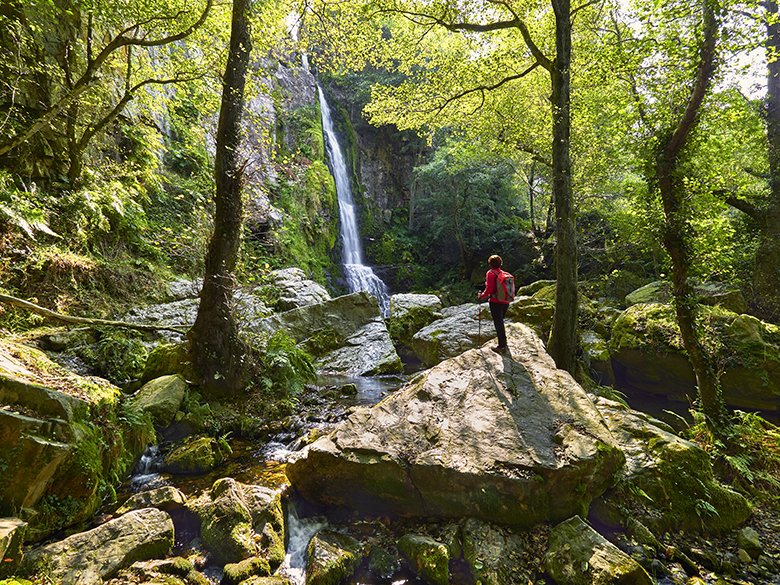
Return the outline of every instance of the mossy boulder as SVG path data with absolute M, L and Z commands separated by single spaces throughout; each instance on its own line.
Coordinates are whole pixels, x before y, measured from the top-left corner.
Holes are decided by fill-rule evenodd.
M 168 513 L 152 508 L 130 512 L 86 532 L 75 534 L 63 540 L 46 545 L 30 552 L 26 557 L 24 565 L 33 572 L 40 570 L 52 581 L 64 585 L 79 585 L 89 583 L 100 583 L 136 561 L 164 557 L 170 552 L 174 541 L 174 526 Z
M 270 566 L 267 559 L 257 557 L 252 557 L 241 561 L 237 563 L 232 563 L 224 565 L 224 573 L 220 585 L 238 585 L 247 579 L 254 576 L 270 576 L 271 572 Z
M 307 551 L 306 585 L 338 585 L 347 581 L 354 573 L 361 559 L 361 546 L 355 539 L 340 533 L 328 530 L 323 530 L 314 536 L 309 543 Z
M 665 424 L 646 415 L 604 398 L 598 398 L 595 403 L 626 457 L 626 464 L 621 471 L 616 487 L 610 489 L 601 497 L 592 511 L 605 524 L 617 523 L 627 526 L 633 517 L 656 534 L 675 529 L 707 534 L 725 532 L 738 526 L 751 515 L 750 505 L 744 497 L 720 483 L 714 478 L 709 455 L 696 445 L 675 435 Z
M 25 532 L 27 528 L 27 523 L 17 518 L 0 518 L 0 579 L 9 576 L 14 573 L 21 562 L 23 553 L 22 546 Z
M 630 391 L 635 389 L 687 401 L 696 397 L 695 377 L 685 353 L 672 306 L 661 304 L 638 304 L 627 309 L 614 321 L 609 347 L 618 388 Z M 720 380 L 725 402 L 734 407 L 767 410 L 780 410 L 780 327 L 746 315 L 738 315 L 719 307 L 700 306 L 702 329 L 716 366 L 722 372 Z
M 185 475 L 190 474 L 199 474 L 208 472 L 223 462 L 227 454 L 224 447 L 216 439 L 206 436 L 196 436 L 187 438 L 165 455 L 162 468 L 169 473 Z
M 605 385 L 610 385 L 614 384 L 614 373 L 608 343 L 604 337 L 595 331 L 589 330 L 581 332 L 580 339 L 585 360 L 591 374 L 597 383 Z
M 390 318 L 402 318 L 406 313 L 413 309 L 420 308 L 426 308 L 434 313 L 442 310 L 442 304 L 441 300 L 438 296 L 431 294 L 423 294 L 406 293 L 392 295 L 390 299 Z
M 171 424 L 182 403 L 188 386 L 181 375 L 175 374 L 160 377 L 147 382 L 131 399 L 133 405 L 140 410 L 149 414 L 157 427 L 166 427 Z
M 152 380 L 165 376 L 179 374 L 185 379 L 193 379 L 193 374 L 192 364 L 189 352 L 189 347 L 187 343 L 165 343 L 159 345 L 151 351 L 147 359 L 141 379 L 144 384 Z
M 725 283 L 705 282 L 701 283 L 694 283 L 694 290 L 700 303 L 706 305 L 718 305 L 727 310 L 740 314 L 747 310 L 747 304 L 740 290 Z M 631 292 L 625 298 L 626 306 L 644 303 L 668 303 L 672 301 L 671 284 L 666 281 L 654 281 Z
M 284 559 L 284 523 L 280 493 L 260 486 L 243 484 L 229 478 L 223 478 L 216 481 L 210 490 L 189 505 L 201 520 L 201 536 L 203 544 L 215 562 L 221 564 L 236 563 L 252 557 L 260 557 L 267 561 L 272 570 L 276 569 Z
M 431 585 L 449 585 L 449 567 L 450 555 L 447 546 L 424 535 L 412 534 L 405 534 L 398 542 L 398 547 L 411 568 L 422 580 Z
M 551 533 L 548 550 L 544 560 L 545 567 L 556 583 L 570 585 L 653 585 L 653 581 L 639 563 L 616 547 L 588 525 L 577 515 L 556 526 Z
M 25 538 L 31 541 L 39 540 L 62 528 L 85 519 L 95 512 L 104 498 L 112 493 L 114 481 L 128 472 L 141 452 L 154 437 L 154 431 L 147 417 L 129 415 L 119 400 L 120 390 L 103 380 L 80 376 L 56 364 L 40 351 L 20 344 L 1 342 L 0 347 L 0 466 L 4 481 L 0 482 L 0 515 L 17 515 L 30 523 Z
M 410 347 L 414 335 L 424 327 L 442 317 L 435 309 L 428 306 L 412 306 L 396 315 L 391 314 L 391 316 L 387 321 L 388 330 L 392 339 L 395 344 Z
M 457 518 L 470 516 L 493 522 L 528 527 L 544 521 L 563 519 L 586 509 L 592 499 L 609 487 L 624 458 L 585 391 L 568 374 L 557 369 L 538 337 L 526 326 L 514 323 L 508 327 L 509 354 L 501 357 L 486 348 L 471 350 L 434 367 L 374 407 L 357 409 L 330 433 L 314 441 L 287 463 L 287 477 L 304 498 L 316 503 L 379 514 Z

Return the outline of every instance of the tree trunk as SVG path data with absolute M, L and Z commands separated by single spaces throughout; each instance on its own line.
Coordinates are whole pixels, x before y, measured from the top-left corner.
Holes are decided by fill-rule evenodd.
M 696 378 L 700 403 L 710 429 L 717 430 L 723 426 L 725 409 L 718 378 L 709 356 L 703 347 L 697 324 L 697 303 L 694 291 L 688 280 L 691 258 L 690 243 L 687 235 L 692 231 L 689 220 L 690 212 L 685 206 L 686 198 L 685 187 L 677 169 L 680 155 L 698 121 L 700 109 L 715 70 L 715 52 L 718 27 L 714 0 L 703 0 L 703 37 L 695 83 L 684 113 L 674 130 L 661 140 L 655 163 L 655 180 L 662 199 L 665 217 L 664 246 L 672 262 L 672 281 L 677 320 L 683 343 Z
M 530 165 L 528 180 L 529 209 L 529 213 L 531 221 L 531 229 L 535 237 L 539 237 L 538 228 L 536 223 L 535 198 L 535 182 L 536 178 L 535 171 L 535 161 L 532 161 Z
M 780 49 L 780 22 L 778 22 L 778 3 L 774 0 L 768 0 L 764 5 L 768 14 L 766 48 L 768 58 L 767 101 L 767 111 L 766 116 L 768 149 L 770 197 L 759 222 L 760 238 L 756 256 L 753 284 L 756 297 L 756 304 L 763 317 L 772 320 L 780 319 L 780 61 L 776 58 Z
M 217 135 L 215 168 L 216 184 L 214 230 L 207 254 L 204 281 L 196 323 L 188 334 L 194 368 L 206 393 L 213 395 L 231 394 L 242 388 L 244 379 L 243 370 L 244 353 L 231 308 L 234 284 L 234 272 L 239 247 L 243 213 L 241 195 L 243 164 L 239 157 L 241 134 L 240 122 L 244 103 L 244 90 L 251 48 L 249 30 L 249 0 L 233 0 L 231 38 L 226 70 L 223 80 L 223 90 Z
M 552 161 L 553 165 L 552 188 L 555 203 L 556 225 L 556 246 L 555 257 L 557 285 L 555 311 L 548 349 L 558 367 L 574 374 L 576 369 L 577 282 L 577 254 L 575 217 L 571 184 L 570 137 L 570 87 L 571 31 L 570 0 L 553 0 L 556 23 L 556 55 L 551 73 L 552 83 L 553 129 Z

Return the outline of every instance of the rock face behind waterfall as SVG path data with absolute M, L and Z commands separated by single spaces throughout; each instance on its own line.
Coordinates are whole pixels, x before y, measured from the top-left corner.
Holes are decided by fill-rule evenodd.
M 331 433 L 315 441 L 290 462 L 286 471 L 293 485 L 306 499 L 326 505 L 357 509 L 370 514 L 397 514 L 403 516 L 475 517 L 501 524 L 528 526 L 547 520 L 559 521 L 586 510 L 592 499 L 607 489 L 624 460 L 605 424 L 583 389 L 565 372 L 557 369 L 538 338 L 527 326 L 516 324 L 507 329 L 511 356 L 500 356 L 485 348 L 472 350 L 442 363 L 374 407 L 357 410 Z

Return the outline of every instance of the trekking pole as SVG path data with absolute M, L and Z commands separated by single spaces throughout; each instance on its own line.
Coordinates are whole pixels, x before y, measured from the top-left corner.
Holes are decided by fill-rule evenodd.
M 481 317 L 480 302 L 479 299 L 477 304 L 478 324 L 478 345 L 481 345 Z

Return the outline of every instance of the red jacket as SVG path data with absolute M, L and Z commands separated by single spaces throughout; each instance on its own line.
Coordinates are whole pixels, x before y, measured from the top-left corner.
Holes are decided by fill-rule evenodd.
M 511 304 L 507 301 L 500 301 L 494 298 L 496 292 L 498 275 L 503 271 L 499 268 L 492 268 L 486 272 L 485 287 L 484 291 L 480 294 L 479 299 L 484 300 L 489 298 L 491 302 L 506 304 Z

